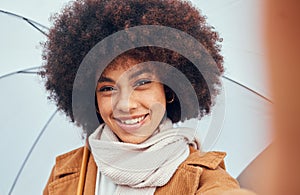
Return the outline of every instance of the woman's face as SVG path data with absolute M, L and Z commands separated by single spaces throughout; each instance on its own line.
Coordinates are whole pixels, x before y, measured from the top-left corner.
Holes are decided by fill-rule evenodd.
M 157 128 L 164 116 L 166 109 L 166 99 L 163 84 L 160 83 L 152 68 L 144 64 L 142 65 L 138 65 L 136 60 L 129 58 L 122 58 L 115 61 L 112 67 L 105 70 L 98 81 L 96 89 L 96 94 L 99 112 L 103 120 L 118 137 L 121 141 L 129 143 L 141 143 L 151 136 Z

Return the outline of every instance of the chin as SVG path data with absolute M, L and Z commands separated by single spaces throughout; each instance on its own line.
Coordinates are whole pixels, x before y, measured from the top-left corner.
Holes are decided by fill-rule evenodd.
M 143 143 L 145 141 L 149 138 L 149 136 L 147 137 L 131 136 L 133 137 L 126 137 L 123 139 L 119 139 L 126 143 L 137 144 Z

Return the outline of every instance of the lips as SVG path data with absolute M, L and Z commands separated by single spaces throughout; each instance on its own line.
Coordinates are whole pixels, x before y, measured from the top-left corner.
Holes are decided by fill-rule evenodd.
M 146 115 L 131 117 L 115 117 L 115 121 L 116 120 L 119 127 L 124 130 L 131 133 L 131 132 L 135 131 L 141 127 L 144 123 L 146 119 L 149 114 L 144 114 Z
M 132 125 L 140 122 L 147 116 L 145 115 L 137 118 L 126 120 L 120 120 L 123 124 Z

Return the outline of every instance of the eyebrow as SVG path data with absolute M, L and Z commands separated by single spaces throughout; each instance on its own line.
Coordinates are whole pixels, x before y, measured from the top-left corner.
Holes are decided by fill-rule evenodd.
M 99 82 L 109 82 L 113 83 L 116 82 L 112 79 L 108 77 L 102 76 L 101 76 L 98 81 Z
M 129 77 L 130 80 L 142 74 L 147 73 L 154 73 L 147 67 L 146 69 L 145 67 L 131 74 Z
M 130 80 L 142 74 L 147 73 L 154 73 L 147 67 L 146 69 L 145 67 L 137 71 L 132 73 L 129 77 Z M 98 81 L 99 82 L 109 82 L 113 83 L 116 82 L 112 79 L 108 77 L 102 76 L 101 76 Z

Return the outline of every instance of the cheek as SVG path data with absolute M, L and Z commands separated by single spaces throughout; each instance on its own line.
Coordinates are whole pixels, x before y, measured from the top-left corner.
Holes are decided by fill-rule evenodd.
M 154 105 L 154 104 L 158 105 L 158 104 L 162 106 L 162 108 L 166 109 L 166 103 L 165 94 L 163 89 L 158 88 L 155 90 L 149 91 L 141 94 L 140 97 L 140 101 L 143 102 L 144 105 L 147 105 L 147 107 L 150 107 Z
M 97 99 L 98 107 L 100 114 L 103 119 L 109 115 L 112 111 L 111 99 L 109 98 L 103 97 L 105 98 L 101 97 L 98 97 Z
M 164 89 L 163 85 L 159 85 L 159 87 L 157 87 L 155 95 L 157 101 L 161 103 L 165 109 L 166 107 L 166 98 Z

